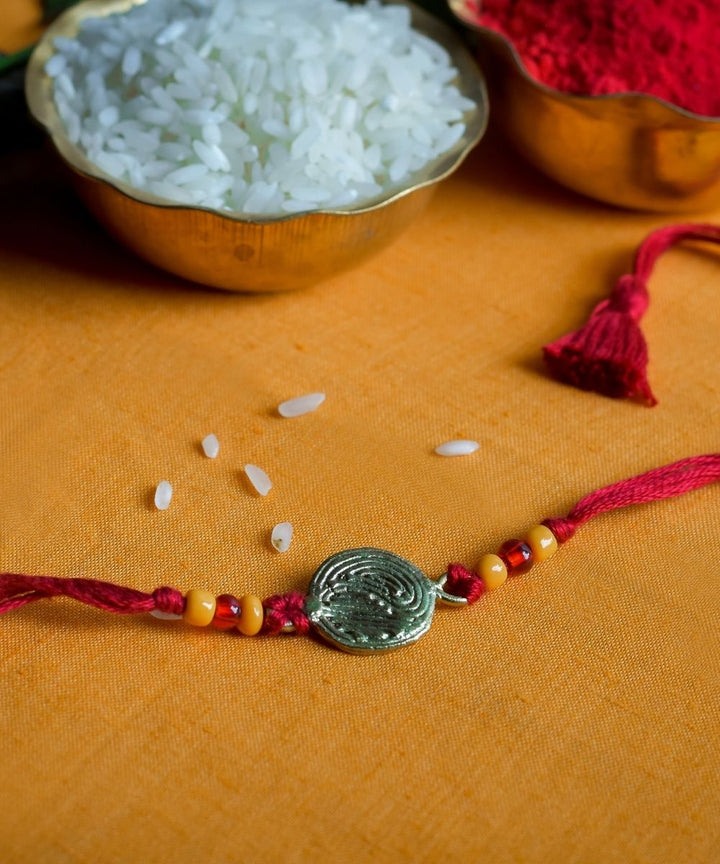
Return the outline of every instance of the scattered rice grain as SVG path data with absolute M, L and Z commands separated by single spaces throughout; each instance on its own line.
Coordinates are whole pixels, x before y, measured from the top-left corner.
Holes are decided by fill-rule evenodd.
M 442 456 L 459 456 L 472 454 L 478 450 L 480 446 L 478 442 L 471 440 L 452 440 L 439 445 L 435 449 L 435 453 Z
M 172 486 L 168 480 L 163 480 L 157 485 L 154 497 L 154 501 L 155 507 L 159 510 L 167 510 L 169 507 L 172 499 L 173 491 Z
M 272 488 L 272 483 L 266 472 L 257 466 L 247 463 L 244 467 L 245 472 L 250 482 L 257 492 L 262 496 L 266 496 Z
M 314 411 L 324 402 L 326 397 L 324 393 L 312 393 L 303 396 L 292 398 L 281 403 L 278 407 L 278 413 L 285 418 L 293 418 Z
M 286 552 L 290 547 L 292 541 L 294 530 L 291 522 L 283 522 L 274 526 L 271 535 L 271 542 L 274 548 L 279 552 Z
M 201 445 L 205 455 L 209 458 L 214 459 L 218 456 L 220 445 L 217 437 L 213 434 L 209 434 L 202 440 Z

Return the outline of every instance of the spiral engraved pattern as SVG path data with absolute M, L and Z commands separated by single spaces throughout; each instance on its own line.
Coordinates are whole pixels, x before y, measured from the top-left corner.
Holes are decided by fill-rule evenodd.
M 367 653 L 395 648 L 418 640 L 430 628 L 436 596 L 434 585 L 414 564 L 390 552 L 372 548 L 359 548 L 338 553 L 325 561 L 316 572 L 310 584 L 306 608 L 314 625 L 323 636 L 338 647 L 354 653 Z

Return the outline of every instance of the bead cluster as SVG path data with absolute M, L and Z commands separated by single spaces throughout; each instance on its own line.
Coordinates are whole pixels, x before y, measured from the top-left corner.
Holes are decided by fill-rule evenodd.
M 477 565 L 477 573 L 487 590 L 493 590 L 503 585 L 508 578 L 526 573 L 534 564 L 545 561 L 557 551 L 558 543 L 554 534 L 546 525 L 538 524 L 530 529 L 523 540 L 511 539 L 502 544 L 497 554 L 487 554 L 482 556 Z
M 502 544 L 497 554 L 485 554 L 479 560 L 474 571 L 467 570 L 462 564 L 451 563 L 448 567 L 444 582 L 444 591 L 462 599 L 469 604 L 476 603 L 486 591 L 501 587 L 509 577 L 517 576 L 527 572 L 534 564 L 547 560 L 557 551 L 559 541 L 556 534 L 545 523 L 532 526 L 523 539 L 511 539 Z
M 263 627 L 264 619 L 264 611 L 261 599 L 254 595 L 244 595 L 240 599 L 228 594 L 216 596 L 206 590 L 192 589 L 185 595 L 185 606 L 182 617 L 186 624 L 201 627 L 210 626 L 222 630 L 236 629 L 243 634 L 249 636 L 257 635 Z

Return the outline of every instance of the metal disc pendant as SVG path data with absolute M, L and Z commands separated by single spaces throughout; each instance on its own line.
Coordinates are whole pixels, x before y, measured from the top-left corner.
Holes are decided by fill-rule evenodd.
M 341 552 L 329 558 L 319 567 L 310 584 L 306 601 L 306 610 L 314 626 L 324 638 L 343 650 L 354 653 L 369 653 L 397 648 L 415 642 L 430 628 L 437 594 L 435 583 L 412 563 L 390 552 L 372 548 L 359 548 Z

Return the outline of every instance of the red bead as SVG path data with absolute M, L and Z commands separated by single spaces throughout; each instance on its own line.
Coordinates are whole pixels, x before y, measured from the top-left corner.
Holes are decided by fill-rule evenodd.
M 507 568 L 508 576 L 516 576 L 527 572 L 532 567 L 533 561 L 532 551 L 529 545 L 518 539 L 512 539 L 505 542 L 498 551 L 498 555 L 503 561 Z
M 237 598 L 231 595 L 226 594 L 216 597 L 216 609 L 214 617 L 211 623 L 214 628 L 224 630 L 229 630 L 236 626 L 241 611 L 240 602 Z

